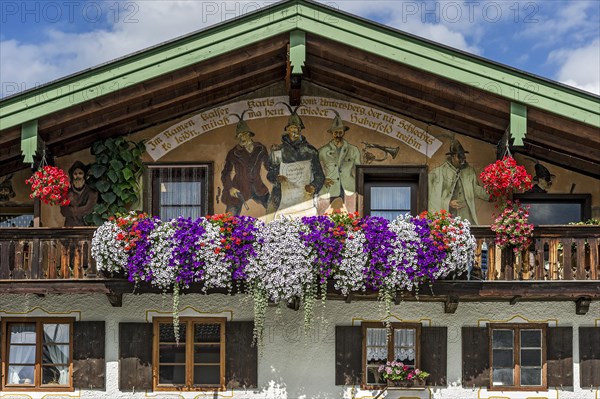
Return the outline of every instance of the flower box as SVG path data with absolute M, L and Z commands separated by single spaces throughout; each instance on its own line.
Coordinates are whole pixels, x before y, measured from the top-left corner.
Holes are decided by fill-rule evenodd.
M 393 389 L 413 389 L 422 390 L 426 388 L 426 383 L 425 379 L 415 379 L 413 380 L 403 380 L 397 381 L 391 380 L 387 380 L 387 384 L 388 390 Z

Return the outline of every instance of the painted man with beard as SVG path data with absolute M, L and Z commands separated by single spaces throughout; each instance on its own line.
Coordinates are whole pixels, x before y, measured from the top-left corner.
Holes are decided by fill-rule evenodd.
M 282 143 L 272 147 L 270 166 L 267 178 L 273 185 L 267 213 L 275 212 L 275 216 L 279 215 L 312 216 L 317 214 L 317 210 L 313 200 L 315 195 L 319 193 L 323 185 L 325 178 L 316 148 L 309 144 L 301 132 L 304 128 L 304 124 L 296 112 L 292 111 L 282 135 Z M 294 171 L 298 172 L 299 169 L 293 166 L 306 163 L 307 167 L 304 171 L 308 176 L 300 182 L 295 179 L 297 173 L 288 174 L 282 170 Z
M 97 202 L 98 194 L 96 191 L 86 184 L 86 174 L 87 168 L 82 162 L 76 161 L 68 171 L 70 179 L 71 185 L 68 192 L 68 197 L 71 203 L 66 206 L 61 206 L 61 213 L 65 218 L 64 227 L 81 226 L 85 226 L 84 217 L 90 213 Z

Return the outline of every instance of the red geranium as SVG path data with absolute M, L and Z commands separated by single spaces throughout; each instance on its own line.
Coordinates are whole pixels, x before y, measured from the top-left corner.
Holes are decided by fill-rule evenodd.
M 64 206 L 69 205 L 68 192 L 70 185 L 68 176 L 62 169 L 52 166 L 44 166 L 24 182 L 27 184 L 31 184 L 32 194 L 30 194 L 30 198 L 39 198 L 43 202 L 50 205 L 59 205 Z
M 523 166 L 518 165 L 513 157 L 508 156 L 486 167 L 479 177 L 482 181 L 485 189 L 490 196 L 490 200 L 495 200 L 508 197 L 512 193 L 529 191 L 532 187 L 532 179 Z

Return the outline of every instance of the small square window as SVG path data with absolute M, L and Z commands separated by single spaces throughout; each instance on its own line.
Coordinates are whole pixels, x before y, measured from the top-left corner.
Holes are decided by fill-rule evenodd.
M 154 373 L 154 386 L 156 390 L 197 390 L 210 389 L 219 390 L 224 388 L 225 382 L 224 370 L 225 364 L 225 319 L 217 318 L 181 318 L 179 328 L 179 342 L 176 341 L 172 323 L 172 319 L 155 319 L 154 324 L 154 346 L 155 350 Z
M 146 208 L 154 215 L 166 220 L 174 219 L 180 216 L 196 219 L 212 212 L 212 168 L 210 164 L 194 165 L 149 164 L 147 180 L 149 188 L 146 193 L 148 200 Z
M 396 361 L 401 362 L 410 368 L 419 368 L 419 347 L 420 325 L 409 323 L 392 323 L 391 329 L 389 337 L 387 327 L 382 323 L 363 323 L 363 372 L 365 377 L 364 382 L 367 386 L 376 386 L 385 384 L 378 370 L 380 366 L 386 364 L 387 361 Z
M 3 349 L 6 368 L 2 384 L 5 389 L 16 390 L 53 390 L 72 391 L 72 353 L 73 319 L 12 319 L 2 320 Z
M 491 375 L 491 388 L 496 389 L 529 389 L 542 389 L 546 387 L 546 355 L 544 346 L 546 329 L 546 325 L 518 324 L 508 325 L 492 324 L 490 337 Z

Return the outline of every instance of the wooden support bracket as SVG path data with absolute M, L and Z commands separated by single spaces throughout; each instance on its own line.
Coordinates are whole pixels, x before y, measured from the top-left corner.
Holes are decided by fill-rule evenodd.
M 444 304 L 444 312 L 447 313 L 454 314 L 456 311 L 458 306 L 459 300 L 459 298 L 455 296 L 448 296 Z
M 581 297 L 576 300 L 576 314 L 579 315 L 585 315 L 588 313 L 590 304 L 591 304 L 591 298 L 585 297 Z
M 520 295 L 516 295 L 512 297 L 509 302 L 511 304 L 509 305 L 514 305 L 520 301 L 521 297 Z
M 301 301 L 300 298 L 296 297 L 294 297 L 291 301 L 287 303 L 287 307 L 292 310 L 297 311 L 299 310 Z
M 345 298 L 345 302 L 347 303 L 351 303 L 353 298 L 353 294 L 351 293 L 349 293 Z
M 106 295 L 109 301 L 113 307 L 122 307 L 122 305 L 123 293 L 108 292 L 110 293 L 106 293 Z

